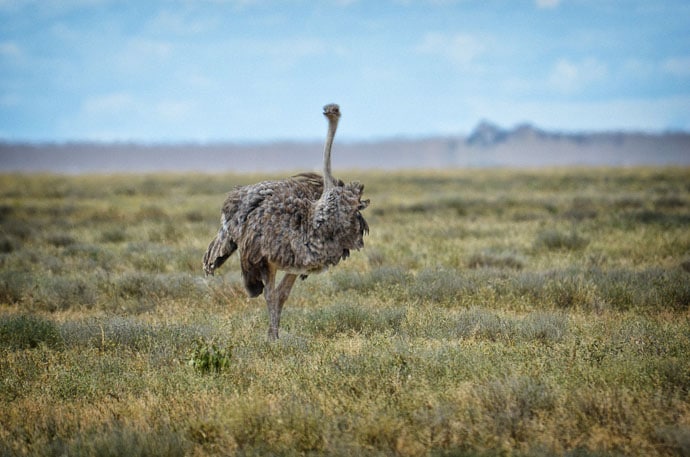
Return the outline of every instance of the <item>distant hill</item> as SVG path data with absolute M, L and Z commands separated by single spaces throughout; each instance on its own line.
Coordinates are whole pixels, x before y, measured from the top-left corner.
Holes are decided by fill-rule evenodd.
M 661 165 L 690 166 L 690 132 L 643 133 L 639 132 L 609 132 L 575 133 L 548 132 L 527 124 L 505 129 L 483 120 L 469 135 L 412 139 L 390 139 L 368 142 L 335 142 L 333 164 L 335 169 L 379 169 L 383 170 L 488 167 L 607 166 Z M 244 144 L 225 143 L 205 144 L 188 143 L 183 144 L 91 143 L 32 144 L 0 142 L 0 172 L 112 173 L 127 172 L 186 171 L 213 172 L 269 172 L 320 169 L 322 142 L 287 142 Z

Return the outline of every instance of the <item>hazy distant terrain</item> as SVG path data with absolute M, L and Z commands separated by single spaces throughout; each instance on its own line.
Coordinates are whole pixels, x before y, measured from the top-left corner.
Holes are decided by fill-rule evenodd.
M 336 140 L 334 163 L 335 169 L 379 169 L 388 170 L 422 168 L 430 169 L 476 167 L 533 167 L 579 165 L 612 166 L 651 165 L 690 165 L 690 132 L 637 133 L 633 132 L 565 133 L 547 132 L 526 124 L 510 129 L 503 129 L 488 122 L 481 122 L 469 136 L 436 137 L 420 139 L 391 139 L 368 142 L 344 142 Z M 322 142 L 314 141 L 243 144 L 225 143 L 200 144 L 72 143 L 54 144 L 0 143 L 0 171 L 79 173 L 146 172 L 165 171 L 234 172 L 269 172 L 285 170 L 320 169 Z

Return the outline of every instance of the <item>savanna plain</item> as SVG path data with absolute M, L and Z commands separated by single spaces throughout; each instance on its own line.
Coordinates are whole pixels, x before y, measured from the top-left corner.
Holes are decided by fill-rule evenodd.
M 213 277 L 203 277 L 200 259 L 218 227 L 221 203 L 231 186 L 256 182 L 269 176 L 184 174 L 98 176 L 0 175 L 0 455 L 77 456 L 261 455 L 540 456 L 690 456 L 690 168 L 585 168 L 540 170 L 477 170 L 391 173 L 351 172 L 338 177 L 361 180 L 372 205 L 364 212 L 371 230 L 363 248 L 329 272 L 298 281 L 284 309 L 279 342 L 268 342 L 265 301 L 245 298 L 236 256 Z

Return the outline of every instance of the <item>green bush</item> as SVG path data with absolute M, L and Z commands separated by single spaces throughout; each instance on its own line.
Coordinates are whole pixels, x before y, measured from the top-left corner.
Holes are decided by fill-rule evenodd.
M 468 268 L 494 268 L 503 269 L 501 268 L 520 270 L 525 266 L 525 262 L 523 258 L 516 254 L 508 252 L 500 253 L 493 253 L 489 251 L 484 251 L 470 256 L 467 262 Z
M 116 288 L 118 295 L 122 298 L 132 298 L 136 299 L 149 298 L 161 295 L 165 289 L 165 285 L 161 278 L 157 275 L 140 272 L 133 272 L 122 275 L 116 282 Z
M 539 232 L 533 244 L 535 249 L 560 250 L 578 250 L 583 249 L 589 244 L 589 240 L 579 235 L 573 231 L 567 233 L 557 230 L 552 229 Z
M 47 319 L 32 315 L 7 315 L 5 316 L 0 316 L 0 346 L 14 350 L 35 348 L 41 345 L 45 345 L 50 348 L 55 349 L 62 348 L 64 344 L 59 328 L 55 323 Z
M 116 227 L 112 228 L 106 228 L 101 234 L 100 241 L 104 243 L 121 243 L 127 240 L 127 236 L 126 229 L 122 227 Z
M 528 434 L 531 421 L 541 413 L 552 411 L 556 406 L 556 398 L 550 386 L 543 381 L 536 377 L 519 376 L 491 381 L 487 384 L 475 387 L 476 393 L 479 398 L 484 409 L 493 420 L 493 431 L 497 436 L 511 438 L 518 441 L 523 441 Z
M 87 308 L 94 306 L 98 298 L 98 290 L 92 278 L 82 277 L 73 278 L 61 276 L 48 276 L 37 279 L 37 288 L 33 297 L 33 304 L 41 309 L 49 311 L 65 310 L 84 307 Z
M 53 246 L 58 247 L 65 247 L 73 245 L 77 242 L 74 237 L 67 233 L 61 233 L 52 233 L 46 237 L 46 242 Z
M 220 346 L 213 341 L 209 342 L 199 339 L 195 342 L 188 361 L 188 365 L 200 372 L 205 373 L 219 373 L 229 368 L 232 361 L 232 346 Z
M 510 320 L 503 319 L 496 314 L 480 308 L 474 308 L 460 313 L 455 320 L 454 336 L 462 338 L 473 338 L 484 339 L 492 341 L 509 338 L 513 332 L 514 322 Z
M 520 339 L 527 341 L 538 341 L 546 343 L 555 343 L 562 342 L 567 334 L 569 326 L 567 314 L 558 312 L 536 311 L 525 316 L 519 323 L 517 327 Z
M 480 288 L 480 282 L 477 281 L 482 275 L 471 274 L 473 275 L 464 274 L 453 269 L 436 269 L 426 268 L 418 273 L 415 277 L 407 292 L 412 299 L 437 303 L 454 303 L 458 298 L 476 294 Z
M 140 457 L 167 457 L 184 456 L 188 454 L 189 443 L 180 435 L 179 431 L 169 428 L 165 428 L 157 430 L 148 430 L 134 429 L 118 421 L 107 425 L 103 429 L 93 430 L 68 441 L 62 440 L 54 440 L 45 451 L 45 455 L 66 455 L 78 457 L 96 456 L 111 457 L 123 456 Z
M 390 308 L 378 309 L 343 303 L 327 307 L 311 310 L 307 313 L 305 325 L 309 331 L 327 337 L 332 337 L 339 334 L 352 332 L 367 335 L 383 332 L 398 332 L 405 318 L 405 310 L 397 308 Z
M 23 298 L 26 291 L 32 287 L 32 280 L 31 275 L 24 271 L 10 270 L 0 271 L 0 303 L 7 304 L 14 304 L 19 302 Z
M 556 343 L 562 341 L 567 332 L 568 326 L 567 316 L 561 313 L 556 313 L 540 311 L 527 314 L 523 319 L 502 317 L 495 313 L 485 309 L 475 307 L 461 312 L 456 316 L 450 319 L 451 326 L 449 336 L 457 338 L 508 342 L 515 343 L 536 341 L 546 343 Z
M 19 248 L 19 243 L 17 243 L 13 237 L 9 236 L 2 234 L 4 235 L 0 235 L 0 254 L 8 254 L 14 251 Z
M 654 310 L 670 309 L 679 311 L 686 310 L 690 307 L 690 283 L 685 272 L 678 270 L 669 270 L 653 267 L 638 271 L 633 271 L 626 269 L 620 269 L 604 271 L 594 270 L 587 272 L 595 286 L 600 301 L 615 309 L 623 310 L 632 308 Z
M 333 273 L 331 277 L 336 288 L 340 290 L 353 290 L 361 293 L 370 292 L 378 288 L 384 288 L 399 285 L 404 285 L 410 282 L 411 276 L 407 270 L 401 267 L 384 267 L 373 268 L 370 272 L 363 273 L 347 270 L 340 270 Z

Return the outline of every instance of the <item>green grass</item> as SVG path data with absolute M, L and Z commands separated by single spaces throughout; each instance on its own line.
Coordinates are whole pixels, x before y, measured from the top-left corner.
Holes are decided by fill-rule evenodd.
M 204 278 L 200 258 L 216 231 L 222 199 L 231 186 L 266 179 L 266 175 L 0 176 L 0 455 L 334 455 L 529 456 L 690 455 L 690 169 L 628 168 L 623 169 L 485 170 L 385 174 L 357 173 L 373 203 L 365 212 L 371 228 L 363 249 L 332 270 L 297 283 L 283 313 L 281 340 L 271 344 L 266 339 L 267 317 L 263 299 L 249 300 L 244 293 L 237 258 L 231 258 L 216 277 Z

